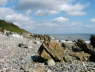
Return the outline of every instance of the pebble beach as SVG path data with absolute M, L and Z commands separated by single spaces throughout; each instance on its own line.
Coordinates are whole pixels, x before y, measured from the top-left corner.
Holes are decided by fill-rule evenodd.
M 46 65 L 43 63 L 34 62 L 32 58 L 33 56 L 37 56 L 38 54 L 37 52 L 42 43 L 41 42 L 40 40 L 30 39 L 23 37 L 23 38 L 12 36 L 7 36 L 4 34 L 0 34 L 0 72 L 95 72 L 95 63 L 93 62 L 84 62 L 76 60 L 74 60 L 71 62 L 67 62 L 67 63 L 65 62 L 57 63 L 53 66 Z M 22 43 L 26 45 L 28 47 L 23 48 L 25 47 L 21 47 L 17 46 L 21 43 Z

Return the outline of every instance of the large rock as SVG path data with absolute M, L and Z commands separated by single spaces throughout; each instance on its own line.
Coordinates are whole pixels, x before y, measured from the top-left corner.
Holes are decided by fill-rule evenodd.
M 95 61 L 95 48 L 91 47 L 93 46 L 89 44 L 87 44 L 82 40 L 78 40 L 76 43 L 76 45 L 80 48 L 86 53 L 90 54 L 91 55 L 90 60 L 91 60 Z
M 93 50 L 91 45 L 86 43 L 84 40 L 78 39 L 80 40 L 76 41 L 75 45 L 76 43 L 76 47 L 77 46 L 83 51 L 87 53 L 92 53 Z
M 38 52 L 41 57 L 47 60 L 52 59 L 55 61 L 63 61 L 64 54 L 64 50 L 62 46 L 61 48 L 61 44 L 57 42 L 52 41 L 48 42 L 47 41 L 43 42 L 43 43 L 39 49 Z
M 83 50 L 89 47 L 88 46 L 85 42 L 86 41 L 80 39 L 76 41 L 76 45 Z
M 95 35 L 92 35 L 90 39 L 91 46 L 92 45 L 95 49 Z
M 87 53 L 84 53 L 83 51 L 81 52 L 75 52 L 71 53 L 71 57 L 72 56 L 76 58 L 81 61 L 88 61 L 91 55 Z

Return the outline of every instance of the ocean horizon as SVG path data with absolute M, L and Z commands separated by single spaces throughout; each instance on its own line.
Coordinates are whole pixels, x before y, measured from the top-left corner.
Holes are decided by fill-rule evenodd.
M 81 39 L 86 41 L 90 41 L 89 40 L 91 36 L 92 35 L 94 34 L 50 34 L 50 36 L 52 36 L 57 40 L 67 40 L 71 41 Z

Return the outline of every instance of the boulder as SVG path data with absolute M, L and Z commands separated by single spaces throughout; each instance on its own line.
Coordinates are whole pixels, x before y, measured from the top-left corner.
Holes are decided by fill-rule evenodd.
M 46 42 L 48 41 L 46 41 L 44 42 L 43 43 L 39 49 L 38 52 L 39 56 L 40 56 L 45 59 L 49 60 L 52 59 L 57 62 L 62 61 L 63 61 L 64 53 L 64 48 L 60 45 L 62 44 L 54 41 Z
M 75 52 L 71 53 L 71 57 L 72 56 L 81 61 L 88 61 L 91 55 L 87 53 L 84 53 L 83 51 L 81 52 Z
M 89 44 L 87 44 L 82 40 L 78 40 L 76 43 L 77 46 L 83 50 L 81 51 L 85 51 L 83 52 L 90 54 L 91 56 L 90 55 L 90 60 L 95 61 L 95 48 L 93 48 L 93 46 Z
M 90 43 L 95 49 L 95 35 L 91 35 L 90 39 Z
M 78 47 L 83 51 L 87 53 L 92 53 L 93 49 L 92 51 L 92 47 L 89 43 L 88 45 L 84 40 L 78 39 L 80 40 L 76 41 L 76 43 L 75 43 L 77 47 Z
M 79 46 L 74 45 L 73 44 L 72 49 L 74 52 L 79 52 L 83 50 L 78 47 Z
M 62 47 L 66 48 L 66 44 L 65 43 L 61 43 Z
M 84 40 L 80 39 L 79 38 L 76 42 L 76 46 L 77 46 L 83 50 L 87 48 L 88 48 L 88 47 Z
M 95 56 L 95 50 L 90 44 L 86 44 L 83 40 L 79 40 L 76 42 L 76 46 L 78 46 L 81 50 L 82 48 L 82 52 L 83 51 L 90 54 Z

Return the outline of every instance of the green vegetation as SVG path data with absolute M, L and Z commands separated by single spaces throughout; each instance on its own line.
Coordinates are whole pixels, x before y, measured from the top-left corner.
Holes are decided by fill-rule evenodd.
M 20 28 L 12 23 L 7 22 L 3 20 L 0 20 L 0 31 L 4 32 L 2 31 L 7 30 L 13 32 L 19 33 L 28 32 L 26 31 L 25 30 Z

